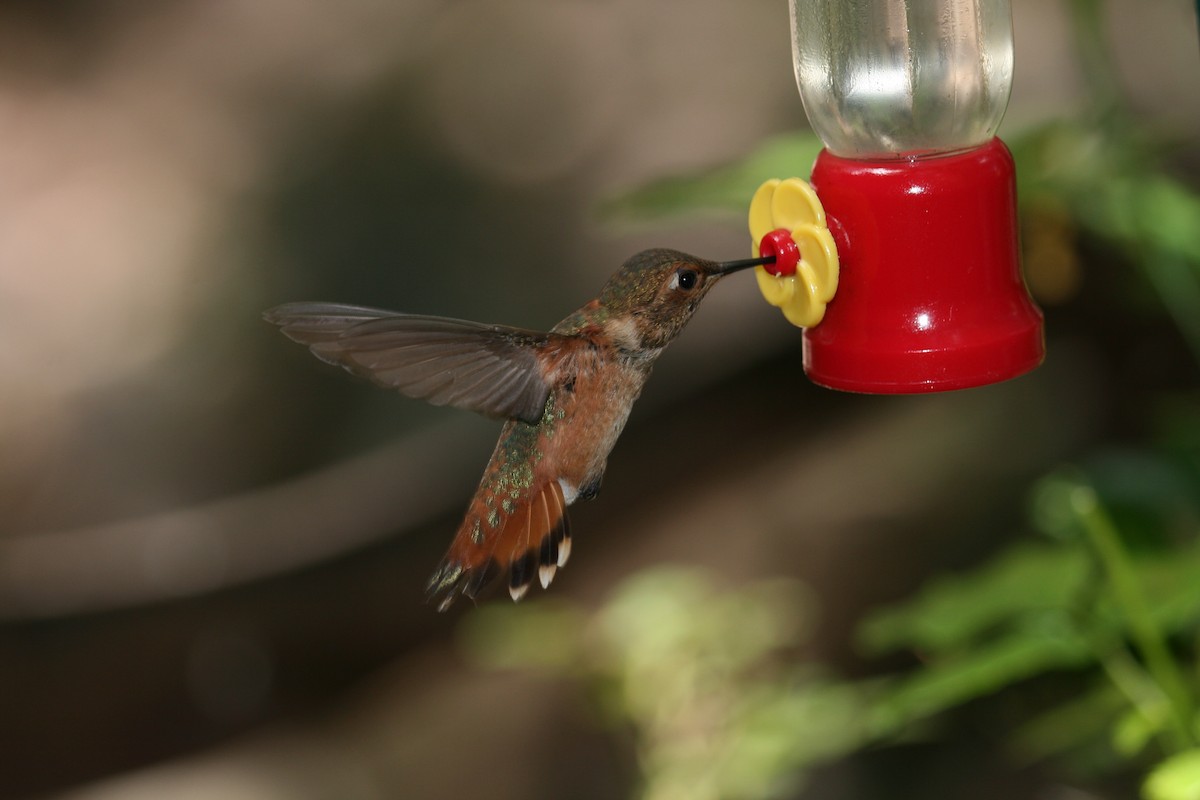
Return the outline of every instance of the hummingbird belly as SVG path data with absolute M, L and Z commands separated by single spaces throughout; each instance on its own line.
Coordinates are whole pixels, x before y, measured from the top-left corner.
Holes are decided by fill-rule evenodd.
M 581 490 L 597 486 L 604 472 L 608 456 L 626 425 L 633 403 L 640 393 L 649 371 L 640 365 L 616 362 L 599 369 L 581 371 L 574 380 L 555 390 L 547 404 L 547 416 L 539 442 L 547 479 L 557 479 L 562 486 L 565 500 L 569 504 L 577 498 Z

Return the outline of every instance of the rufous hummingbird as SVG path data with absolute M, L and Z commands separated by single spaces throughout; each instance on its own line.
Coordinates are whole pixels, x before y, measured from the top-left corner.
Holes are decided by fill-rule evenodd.
M 571 553 L 571 536 L 565 508 L 578 499 L 597 495 L 608 458 L 660 353 L 684 328 L 711 287 L 725 274 L 773 261 L 773 257 L 716 263 L 668 249 L 653 249 L 633 255 L 604 285 L 599 295 L 546 332 L 329 303 L 291 303 L 266 311 L 264 316 L 290 338 L 308 346 L 318 358 L 408 396 L 507 420 L 486 470 L 446 556 L 427 583 L 427 597 L 444 612 L 459 593 L 472 598 L 501 571 L 507 571 L 510 596 L 520 601 L 536 578 L 546 588 Z

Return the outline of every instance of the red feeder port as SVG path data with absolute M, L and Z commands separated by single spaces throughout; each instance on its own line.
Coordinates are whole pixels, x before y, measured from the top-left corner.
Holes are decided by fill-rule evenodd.
M 788 276 L 796 273 L 801 256 L 798 246 L 790 232 L 783 228 L 779 228 L 767 233 L 759 243 L 759 253 L 761 257 L 774 257 L 776 261 L 762 266 L 768 273 L 778 276 Z

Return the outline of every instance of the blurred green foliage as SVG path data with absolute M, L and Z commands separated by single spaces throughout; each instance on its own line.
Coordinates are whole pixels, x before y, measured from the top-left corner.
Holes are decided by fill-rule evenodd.
M 496 666 L 537 666 L 567 673 L 589 687 L 610 719 L 635 731 L 646 798 L 765 798 L 793 793 L 811 767 L 869 746 L 896 742 L 935 725 L 950 710 L 1002 691 L 1020 693 L 1042 679 L 1071 676 L 1070 688 L 1048 702 L 1034 691 L 1005 736 L 1014 764 L 1054 760 L 1076 770 L 1144 775 L 1143 794 L 1149 800 L 1200 798 L 1200 719 L 1195 698 L 1200 685 L 1200 541 L 1200 408 L 1193 396 L 1159 397 L 1144 412 L 1155 435 L 1139 445 L 1110 448 L 1043 478 L 1030 491 L 1029 528 L 1012 546 L 973 571 L 933 580 L 908 600 L 871 614 L 859 624 L 858 641 L 865 656 L 907 663 L 866 680 L 848 680 L 798 658 L 815 611 L 801 586 L 785 580 L 723 588 L 699 572 L 649 571 L 622 587 L 598 614 L 553 605 L 484 610 L 467 621 L 466 641 L 481 660 Z M 1026 263 L 1031 285 L 1063 285 L 1038 271 L 1078 269 L 1078 248 L 1084 240 L 1130 268 L 1115 299 L 1127 311 L 1141 304 L 1167 315 L 1200 362 L 1200 193 L 1170 171 L 1171 140 L 1147 130 L 1119 98 L 1100 24 L 1101 1 L 1077 0 L 1070 5 L 1091 102 L 1071 117 L 1050 120 L 1007 137 L 1017 162 L 1021 212 L 1027 224 Z M 702 174 L 661 180 L 608 204 L 613 219 L 643 219 L 723 210 L 741 215 L 758 182 L 806 169 L 821 147 L 814 135 L 803 133 L 771 141 L 741 162 Z
M 724 588 L 703 572 L 674 568 L 646 571 L 620 587 L 598 613 L 546 601 L 522 607 L 488 606 L 466 619 L 463 644 L 480 662 L 495 668 L 540 668 L 572 677 L 588 688 L 603 716 L 619 728 L 632 728 L 644 777 L 643 798 L 760 798 L 788 796 L 812 767 L 871 745 L 903 741 L 950 709 L 1048 674 L 1078 674 L 1077 690 L 1029 712 L 1008 737 L 1015 763 L 1105 753 L 1084 768 L 1092 772 L 1118 769 L 1129 760 L 1168 757 L 1147 783 L 1147 797 L 1180 799 L 1197 769 L 1185 758 L 1198 744 L 1196 633 L 1200 628 L 1200 545 L 1192 538 L 1135 553 L 1126 548 L 1099 491 L 1083 470 L 1049 475 L 1032 490 L 1030 518 L 1044 539 L 1023 539 L 976 570 L 932 581 L 908 601 L 867 615 L 859 627 L 861 650 L 872 658 L 898 652 L 916 655 L 913 666 L 863 680 L 845 680 L 821 665 L 796 661 L 816 615 L 813 601 L 796 581 L 774 580 Z M 1153 492 L 1140 497 L 1147 518 L 1169 519 L 1164 510 L 1193 502 L 1174 493 Z
M 806 641 L 813 603 L 802 585 L 792 580 L 763 581 L 736 588 L 718 588 L 704 572 L 672 568 L 645 572 L 624 584 L 597 615 L 544 602 L 524 607 L 488 606 L 468 618 L 462 632 L 467 650 L 492 667 L 521 666 L 555 670 L 576 678 L 589 688 L 601 713 L 619 728 L 630 724 L 636 733 L 637 753 L 644 777 L 642 798 L 767 798 L 794 788 L 807 767 L 851 751 L 872 739 L 866 725 L 869 692 L 862 686 L 834 679 L 811 665 L 797 666 L 784 656 Z
M 1192 749 L 1168 759 L 1153 770 L 1145 785 L 1145 797 L 1149 800 L 1194 800 L 1200 797 L 1200 749 Z

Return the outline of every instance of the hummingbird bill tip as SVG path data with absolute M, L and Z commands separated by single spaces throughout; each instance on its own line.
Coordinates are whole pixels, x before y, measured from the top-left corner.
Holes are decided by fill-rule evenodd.
M 724 275 L 752 267 L 774 263 L 777 260 L 775 255 L 756 258 L 736 260 L 717 263 L 716 275 Z

